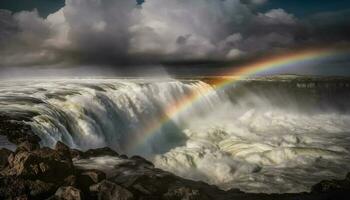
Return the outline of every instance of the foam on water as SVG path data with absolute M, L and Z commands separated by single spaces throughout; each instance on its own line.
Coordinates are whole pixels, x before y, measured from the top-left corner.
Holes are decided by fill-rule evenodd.
M 166 108 L 192 92 L 212 86 L 200 81 L 156 80 L 86 79 L 85 80 L 23 81 L 0 82 L 0 113 L 11 116 L 29 116 L 30 120 L 26 122 L 32 126 L 34 132 L 42 138 L 42 145 L 53 147 L 57 141 L 62 141 L 74 148 L 85 149 L 108 146 L 121 153 L 142 155 L 153 161 L 157 167 L 173 172 L 180 176 L 196 180 L 202 180 L 219 186 L 224 189 L 237 188 L 250 192 L 297 192 L 308 191 L 312 185 L 323 179 L 334 178 L 341 178 L 349 171 L 350 129 L 350 115 L 343 112 L 316 109 L 312 112 L 297 109 L 298 99 L 289 96 L 287 92 L 277 95 L 265 95 L 249 92 L 244 95 L 236 97 L 233 91 L 222 91 L 206 96 L 184 112 L 178 115 L 154 134 L 149 140 L 136 149 L 131 149 L 126 145 L 143 136 L 148 123 L 160 120 L 166 113 Z M 79 161 L 75 164 L 93 167 L 104 167 L 105 172 L 109 170 L 108 166 L 116 165 L 120 161 L 113 158 L 105 157 Z M 283 106 L 277 106 L 273 103 L 276 98 L 282 99 Z

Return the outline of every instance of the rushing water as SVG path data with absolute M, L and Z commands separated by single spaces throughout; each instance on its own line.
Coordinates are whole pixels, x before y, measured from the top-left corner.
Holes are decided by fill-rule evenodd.
M 211 86 L 201 81 L 122 79 L 93 79 L 73 80 L 6 81 L 0 82 L 0 114 L 9 116 L 15 119 L 20 115 L 30 119 L 24 123 L 30 124 L 33 130 L 42 140 L 42 145 L 54 146 L 57 141 L 62 141 L 74 148 L 85 149 L 108 146 L 122 153 L 143 155 L 154 162 L 156 166 L 173 172 L 180 176 L 196 180 L 202 180 L 219 186 L 224 189 L 237 188 L 251 192 L 295 192 L 308 191 L 310 186 L 323 179 L 342 178 L 350 169 L 349 163 L 350 159 L 350 115 L 347 111 L 347 99 L 327 99 L 325 104 L 320 96 L 299 94 L 297 89 L 303 85 L 283 87 L 275 90 L 269 86 L 266 90 L 241 87 L 240 89 L 230 88 L 223 91 L 211 93 L 203 97 L 189 108 L 174 117 L 166 124 L 158 129 L 150 129 L 150 124 L 155 127 L 167 114 L 167 108 L 194 92 L 206 92 Z M 312 95 L 312 89 L 303 93 Z M 330 102 L 336 102 L 337 106 L 332 106 Z

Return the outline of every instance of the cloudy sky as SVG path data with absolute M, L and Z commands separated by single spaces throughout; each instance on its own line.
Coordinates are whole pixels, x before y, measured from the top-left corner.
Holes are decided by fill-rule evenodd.
M 350 0 L 306 0 L 300 1 L 286 0 L 102 0 L 0 0 L 0 68 L 4 69 L 23 68 L 29 70 L 35 67 L 45 68 L 65 69 L 73 67 L 85 69 L 81 66 L 88 66 L 92 69 L 107 65 L 110 70 L 119 71 L 144 68 L 151 66 L 164 66 L 167 71 L 183 71 L 183 73 L 195 73 L 202 71 L 215 72 L 226 65 L 273 54 L 301 49 L 325 47 L 334 48 L 342 48 L 350 46 Z M 305 70 L 297 69 L 306 73 L 335 74 L 350 75 L 349 62 L 348 56 L 343 56 L 336 60 L 317 68 L 313 66 Z

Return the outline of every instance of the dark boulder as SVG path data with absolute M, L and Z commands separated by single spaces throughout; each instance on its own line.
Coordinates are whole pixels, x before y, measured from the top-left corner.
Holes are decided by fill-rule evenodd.
M 339 182 L 331 180 L 324 180 L 318 183 L 313 186 L 312 187 L 311 191 L 313 192 L 311 193 L 324 193 L 326 192 L 340 190 L 342 187 L 340 183 L 339 185 Z
M 34 134 L 30 125 L 26 124 L 24 119 L 17 119 L 10 116 L 8 116 L 0 115 L 0 135 L 6 135 L 8 139 L 8 141 L 17 145 L 25 141 L 27 141 L 33 143 L 38 143 L 40 142 L 40 138 Z
M 34 153 L 40 156 L 40 157 L 56 161 L 63 162 L 69 165 L 71 166 L 69 167 L 73 167 L 73 163 L 69 152 L 59 151 L 54 150 L 47 147 L 44 147 L 38 150 L 32 152 Z
M 124 159 L 128 159 L 128 156 L 124 154 L 123 154 L 119 156 L 119 158 Z
M 70 155 L 70 148 L 66 145 L 63 143 L 59 141 L 56 143 L 54 150 L 55 149 L 57 151 L 65 153 L 69 153 Z
M 324 180 L 312 186 L 311 191 L 311 193 L 326 193 L 340 191 L 350 191 L 350 173 L 348 173 L 344 180 Z
M 81 151 L 76 149 L 70 149 L 70 154 L 73 160 L 73 158 L 79 159 L 82 159 L 83 157 L 84 152 Z
M 133 156 L 129 159 L 136 161 L 137 163 L 137 165 L 141 166 L 141 165 L 143 166 L 154 167 L 153 163 L 140 156 Z
M 90 186 L 98 183 L 107 178 L 105 173 L 98 170 L 93 170 L 93 169 L 91 170 L 87 170 L 80 172 L 80 173 L 77 178 L 77 183 L 79 187 L 80 188 L 84 191 L 82 192 L 88 192 Z
M 38 180 L 29 180 L 16 177 L 2 177 L 0 180 L 0 199 L 16 199 L 25 197 L 29 199 L 43 199 L 47 198 L 53 194 L 56 190 L 57 188 L 53 183 L 49 183 Z
M 29 179 L 38 179 L 46 181 L 53 182 L 62 181 L 66 177 L 74 173 L 73 165 L 65 160 L 60 160 L 52 154 L 43 150 L 39 151 L 28 152 L 24 151 L 19 152 L 14 155 L 9 156 L 9 167 L 0 173 L 7 176 L 15 176 L 24 178 Z
M 83 159 L 84 158 L 96 157 L 103 156 L 115 156 L 115 157 L 119 156 L 119 154 L 113 150 L 108 147 L 103 147 L 105 148 L 91 149 L 85 152 L 81 155 Z
M 75 175 L 71 175 L 69 176 L 64 179 L 63 186 L 71 186 L 76 187 L 78 183 L 77 178 Z
M 205 195 L 200 193 L 199 190 L 195 190 L 187 187 L 182 187 L 172 190 L 170 190 L 166 193 L 163 195 L 163 199 L 166 200 L 209 200 L 209 198 Z
M 59 155 L 59 158 L 71 163 L 72 165 L 71 159 L 72 161 L 72 157 L 71 152 L 69 147 L 63 143 L 59 141 L 60 142 L 57 142 L 55 146 L 55 150 L 56 152 L 54 153 Z
M 97 198 L 103 200 L 132 200 L 134 199 L 134 195 L 128 190 L 112 182 L 105 180 L 103 181 L 90 187 L 90 191 L 96 194 Z
M 0 199 L 14 199 L 23 195 L 26 195 L 27 187 L 28 189 L 27 184 L 25 180 L 14 177 L 1 177 L 0 180 Z
M 1 148 L 0 151 L 0 170 L 7 166 L 8 164 L 8 158 L 12 153 L 13 152 L 5 148 Z
M 30 192 L 30 197 L 32 197 L 32 199 L 41 199 L 46 198 L 52 195 L 52 193 L 54 193 L 57 188 L 56 187 L 53 183 L 48 183 L 38 180 L 34 180 L 36 181 L 29 181 L 27 182 L 28 188 Z
M 40 145 L 39 144 L 34 142 L 34 143 L 27 141 L 25 141 L 21 143 L 17 146 L 16 152 L 23 151 L 31 151 L 35 150 L 40 149 Z
M 55 198 L 53 199 L 64 200 L 81 200 L 82 198 L 82 194 L 80 190 L 71 186 L 66 186 L 68 187 L 61 187 L 57 190 L 55 194 Z

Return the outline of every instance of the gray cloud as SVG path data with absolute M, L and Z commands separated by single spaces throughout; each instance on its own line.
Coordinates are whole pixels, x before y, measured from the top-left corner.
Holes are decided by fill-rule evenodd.
M 242 1 L 238 0 L 148 0 L 140 6 L 133 1 L 127 0 L 66 0 L 66 4 L 63 8 L 44 19 L 40 17 L 36 11 L 10 14 L 8 11 L 0 10 L 0 51 L 1 65 L 6 66 L 64 64 L 99 64 L 114 65 L 121 64 L 159 63 L 171 60 L 199 60 L 203 59 L 220 60 L 233 59 L 248 55 L 274 50 L 281 50 L 304 45 L 318 45 L 323 42 L 332 43 L 349 43 L 349 17 L 343 20 L 343 16 L 349 16 L 349 12 L 345 11 L 341 13 L 325 13 L 313 16 L 307 19 L 297 19 L 294 15 L 279 8 L 262 13 L 256 13 L 252 11 L 251 4 L 258 5 L 267 2 L 263 0 Z

